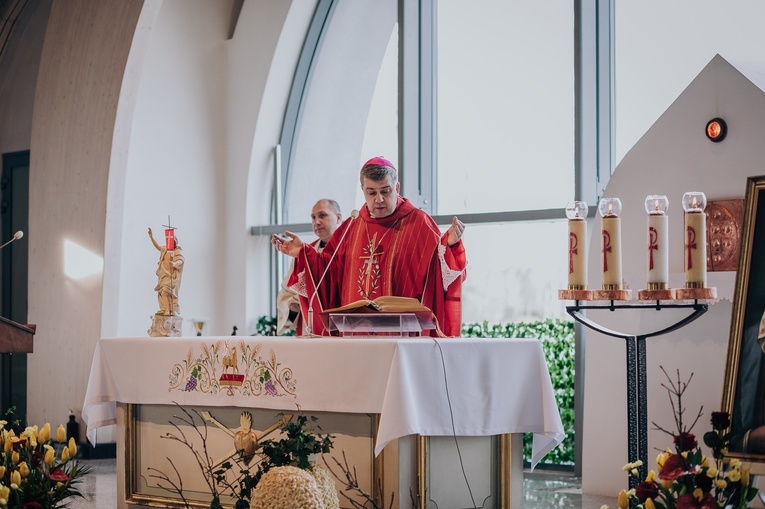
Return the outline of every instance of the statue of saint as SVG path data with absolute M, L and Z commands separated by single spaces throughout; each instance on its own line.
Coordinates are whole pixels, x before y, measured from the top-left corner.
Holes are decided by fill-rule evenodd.
M 148 233 L 154 247 L 160 252 L 160 256 L 156 273 L 158 280 L 155 290 L 158 294 L 159 311 L 155 314 L 166 316 L 176 316 L 180 315 L 180 311 L 178 301 L 178 295 L 181 283 L 184 260 L 183 254 L 177 238 L 173 238 L 174 248 L 171 252 L 165 245 L 160 245 L 154 238 L 150 227 Z

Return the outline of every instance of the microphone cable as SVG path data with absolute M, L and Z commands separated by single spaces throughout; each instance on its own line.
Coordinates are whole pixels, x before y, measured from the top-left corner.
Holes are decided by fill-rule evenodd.
M 454 415 L 449 392 L 445 361 L 442 348 L 438 340 L 434 336 L 432 339 L 438 347 L 442 364 L 446 394 L 454 440 L 462 472 L 471 500 L 474 509 L 478 509 L 466 474 L 464 465 L 459 445 L 457 438 L 456 429 L 454 421 Z

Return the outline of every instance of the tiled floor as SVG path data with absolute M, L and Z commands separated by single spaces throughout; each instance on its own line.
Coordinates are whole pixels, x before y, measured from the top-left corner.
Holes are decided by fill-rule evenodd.
M 553 508 L 590 509 L 599 509 L 604 504 L 608 504 L 612 508 L 617 507 L 615 498 L 583 496 L 581 492 L 581 486 L 580 479 L 569 474 L 545 471 L 538 471 L 531 474 L 527 473 L 524 483 L 525 493 L 523 509 L 549 509 Z M 116 461 L 112 459 L 100 459 L 98 460 L 79 460 L 82 464 L 91 466 L 93 470 L 83 481 L 82 490 L 84 498 L 74 498 L 68 506 L 69 509 L 103 509 L 116 508 Z

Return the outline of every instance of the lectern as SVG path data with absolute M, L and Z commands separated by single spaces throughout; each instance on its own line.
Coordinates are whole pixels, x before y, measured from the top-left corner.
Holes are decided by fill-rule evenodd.
M 0 353 L 33 353 L 33 338 L 36 328 L 35 324 L 21 324 L 5 318 L 0 317 Z

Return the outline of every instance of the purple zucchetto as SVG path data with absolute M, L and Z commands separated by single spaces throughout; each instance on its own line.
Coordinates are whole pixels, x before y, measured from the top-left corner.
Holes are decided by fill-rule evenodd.
M 395 166 L 388 160 L 381 156 L 377 156 L 370 159 L 364 163 L 363 167 L 372 166 L 384 166 L 396 169 Z

